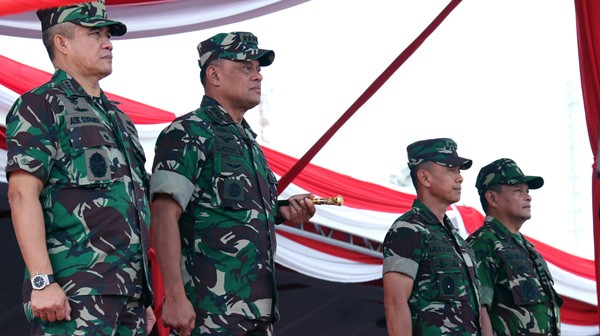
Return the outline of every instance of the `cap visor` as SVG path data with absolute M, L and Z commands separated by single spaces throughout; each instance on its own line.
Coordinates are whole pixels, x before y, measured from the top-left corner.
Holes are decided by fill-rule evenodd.
M 523 182 L 527 183 L 529 189 L 537 189 L 541 188 L 544 184 L 544 181 L 542 177 L 536 176 L 524 176 L 523 178 Z
M 275 54 L 272 50 L 268 50 L 260 49 L 257 55 L 252 59 L 258 60 L 260 65 L 263 66 L 268 66 L 272 64 L 274 60 L 275 56 Z
M 105 20 L 97 20 L 95 21 L 89 21 L 85 22 L 81 21 L 78 22 L 81 26 L 93 28 L 101 27 L 105 26 L 109 27 L 110 31 L 113 36 L 120 36 L 124 35 L 127 31 L 126 25 L 122 23 L 117 21 Z
M 472 165 L 472 160 L 471 160 L 457 156 L 452 156 L 454 157 L 447 157 L 444 161 L 443 163 L 447 164 L 453 167 L 460 167 L 461 170 L 465 170 L 469 169 Z
M 469 169 L 472 165 L 472 160 L 462 158 L 460 159 L 464 160 L 463 164 L 460 167 L 461 170 L 465 170 Z

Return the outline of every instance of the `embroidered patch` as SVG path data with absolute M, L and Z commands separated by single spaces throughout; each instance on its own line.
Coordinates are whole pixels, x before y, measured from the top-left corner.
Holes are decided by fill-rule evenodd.
M 220 154 L 232 156 L 241 156 L 244 154 L 243 153 L 239 146 L 235 143 L 232 145 L 225 143 L 217 141 L 215 144 L 215 153 Z
M 224 181 L 224 189 L 225 193 L 224 195 L 224 199 L 235 200 L 242 200 L 244 199 L 243 194 L 244 187 L 243 185 L 243 181 L 228 179 Z
M 109 160 L 105 151 L 97 150 L 86 150 L 85 153 L 88 180 L 93 181 L 104 180 L 110 178 L 110 172 L 108 164 Z
M 532 279 L 526 279 L 521 285 L 521 289 L 523 297 L 524 302 L 534 302 L 539 300 L 539 296 L 540 296 L 535 283 Z
M 67 127 L 70 128 L 80 127 L 93 125 L 96 126 L 101 125 L 102 127 L 101 121 L 99 117 L 93 113 L 69 113 L 66 117 Z
M 440 282 L 440 289 L 443 296 L 448 297 L 454 297 L 457 289 L 456 282 L 456 275 L 452 274 L 446 274 L 448 275 L 443 275 Z

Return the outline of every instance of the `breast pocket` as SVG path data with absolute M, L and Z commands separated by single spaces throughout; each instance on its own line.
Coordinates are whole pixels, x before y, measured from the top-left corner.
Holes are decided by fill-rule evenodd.
M 242 159 L 228 157 L 224 158 L 220 156 L 215 156 L 215 166 L 213 180 L 213 193 L 211 203 L 215 206 L 224 207 L 234 209 L 252 209 L 252 177 L 250 169 L 245 165 Z
M 91 120 L 87 123 L 82 125 L 71 125 L 68 130 L 71 146 L 70 160 L 66 164 L 70 183 L 79 186 L 108 184 L 117 179 L 122 178 L 122 171 L 125 161 L 121 153 L 115 146 L 111 131 L 101 123 L 95 123 L 95 115 L 91 114 L 86 119 L 85 116 L 78 116 L 79 120 Z
M 515 304 L 520 305 L 530 305 L 542 302 L 542 287 L 534 266 L 527 257 L 519 253 L 509 251 L 501 254 L 501 258 L 504 260 L 505 272 L 506 270 L 508 281 L 504 285 L 512 295 Z
M 449 255 L 447 256 L 437 256 L 431 261 L 432 269 L 432 279 L 434 284 L 432 294 L 433 294 L 432 299 L 438 301 L 467 301 L 464 274 L 462 271 L 462 264 L 459 259 Z

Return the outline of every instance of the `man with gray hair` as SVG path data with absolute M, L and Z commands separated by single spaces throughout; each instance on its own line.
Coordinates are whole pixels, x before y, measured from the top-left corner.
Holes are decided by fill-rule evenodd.
M 99 81 L 112 73 L 112 49 L 111 36 L 125 35 L 126 27 L 122 22 L 108 20 L 104 0 L 43 9 L 36 11 L 41 23 L 43 41 L 56 71 L 50 81 L 24 94 L 15 102 L 7 117 L 7 135 L 8 159 L 6 171 L 9 182 L 9 198 L 15 232 L 26 266 L 27 279 L 24 284 L 24 302 L 26 315 L 32 323 L 31 335 L 145 335 L 153 328 L 154 320 L 148 263 L 150 213 L 148 199 L 149 178 L 144 168 L 145 158 L 134 123 L 101 90 Z

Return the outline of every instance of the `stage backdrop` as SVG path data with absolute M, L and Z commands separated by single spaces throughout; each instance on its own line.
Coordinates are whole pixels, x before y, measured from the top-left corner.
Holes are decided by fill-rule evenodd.
M 380 277 L 380 261 L 375 250 L 392 218 L 406 210 L 413 196 L 372 186 L 345 176 L 341 176 L 309 164 L 285 191 L 283 195 L 308 190 L 327 196 L 326 190 L 344 194 L 348 204 L 338 209 L 320 208 L 314 219 L 315 226 L 308 228 L 288 228 L 283 226 L 278 230 L 280 245 L 277 262 L 296 267 L 296 271 L 318 277 L 343 282 L 361 282 Z M 162 0 L 146 1 L 108 0 L 111 15 L 114 19 L 127 21 L 130 31 L 126 38 L 148 37 L 216 26 L 268 13 L 295 5 L 304 1 L 222 1 L 207 5 L 193 0 Z M 596 247 L 596 262 L 575 257 L 538 242 L 536 245 L 551 265 L 559 293 L 568 300 L 563 309 L 565 334 L 596 333 L 598 322 L 596 279 L 599 271 L 600 253 Z M 600 88 L 599 79 L 600 4 L 593 0 L 575 0 L 576 10 L 582 84 L 591 146 L 594 153 L 598 153 L 598 117 Z M 23 1 L 0 1 L 0 33 L 25 37 L 39 37 L 39 24 L 30 10 L 44 6 L 77 1 Z M 50 74 L 39 73 L 18 63 L 2 58 L 4 64 L 0 89 L 0 116 L 4 115 L 15 98 L 24 91 L 46 80 Z M 123 109 L 130 114 L 138 126 L 147 152 L 151 152 L 156 134 L 173 118 L 172 114 L 111 94 L 110 99 L 124 102 Z M 480 224 L 481 215 L 466 207 L 455 207 L 448 210 L 450 215 L 463 234 L 467 234 Z M 595 174 L 592 180 L 595 242 L 600 242 L 600 229 L 597 210 L 600 203 L 600 186 Z M 323 237 L 321 227 L 363 238 L 364 244 L 354 248 L 332 235 Z M 270 162 L 274 167 L 291 159 L 266 148 Z M 314 181 L 325 181 L 323 176 L 329 172 L 333 181 L 346 181 L 334 189 L 327 189 L 327 183 L 314 184 Z M 293 164 L 274 168 L 279 175 L 284 175 Z M 0 165 L 5 163 L 5 143 L 0 145 Z M 318 179 L 303 179 L 314 169 L 318 172 Z M 341 266 L 338 274 L 330 271 L 338 262 Z M 387 209 L 385 204 L 387 200 L 394 200 Z M 0 142 L 5 130 L 0 127 Z M 33 73 L 29 77 L 20 71 Z M 313 267 L 301 268 L 312 263 Z M 18 72 L 10 74 L 11 69 Z
M 284 198 L 297 193 L 312 192 L 322 197 L 342 194 L 345 201 L 344 206 L 321 206 L 309 224 L 303 226 L 279 225 L 277 232 L 278 248 L 276 258 L 277 263 L 287 268 L 316 279 L 342 283 L 355 283 L 372 285 L 380 280 L 382 275 L 381 244 L 389 226 L 398 216 L 409 209 L 415 196 L 363 181 L 309 163 L 279 197 Z M 556 289 L 566 301 L 562 311 L 565 335 L 591 335 L 597 330 L 598 320 L 596 313 L 597 301 L 594 262 L 566 253 L 528 237 L 547 260 L 555 280 Z M 0 55 L 0 66 L 6 75 L 0 77 L 0 120 L 4 120 L 10 107 L 20 94 L 48 80 L 51 74 L 30 67 Z M 173 113 L 155 108 L 108 92 L 110 99 L 121 102 L 120 106 L 132 119 L 137 127 L 145 153 L 152 153 L 157 134 L 175 117 Z M 448 214 L 464 238 L 482 224 L 483 215 L 473 208 L 466 206 L 450 206 Z M 262 146 L 270 166 L 279 177 L 296 163 L 297 159 Z M 5 128 L 0 125 L 0 178 L 5 184 L 4 169 L 6 159 Z M 159 273 L 154 273 L 158 296 L 157 301 L 160 310 L 161 279 Z

